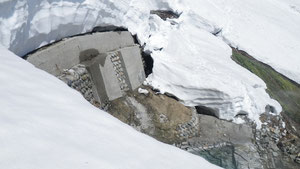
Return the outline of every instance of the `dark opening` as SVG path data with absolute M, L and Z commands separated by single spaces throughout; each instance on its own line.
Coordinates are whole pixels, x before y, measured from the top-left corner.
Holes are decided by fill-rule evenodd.
M 122 31 L 128 31 L 128 29 L 123 27 L 120 27 L 112 25 L 107 25 L 109 26 L 100 26 L 94 27 L 92 31 L 93 33 L 96 32 L 104 32 L 117 31 L 115 32 Z
M 169 10 L 153 10 L 149 12 L 151 13 L 149 14 L 154 14 L 158 15 L 161 19 L 165 20 L 170 19 L 175 19 L 180 17 L 180 14 L 174 12 Z
M 276 113 L 276 109 L 272 106 L 271 105 L 267 105 L 265 108 L 265 112 L 268 113 L 272 112 L 270 113 Z
M 195 107 L 198 114 L 200 114 L 212 116 L 218 118 L 218 112 L 215 110 L 211 108 L 203 106 L 197 106 Z
M 216 31 L 212 33 L 214 36 L 218 36 L 222 31 L 222 29 L 216 29 L 218 30 L 214 30 Z
M 165 91 L 165 95 L 177 101 L 181 100 L 180 99 L 174 95 L 170 93 L 166 92 Z
M 147 78 L 152 72 L 154 61 L 150 54 L 146 53 L 147 52 L 142 52 L 142 56 L 144 63 L 144 70 Z
M 137 35 L 132 35 L 133 38 L 135 43 L 140 45 L 141 49 L 141 52 L 143 64 L 146 77 L 148 77 L 152 72 L 154 60 L 153 59 L 151 56 L 151 53 L 147 51 L 144 51 L 144 48 L 146 44 L 141 44 L 139 40 Z
M 139 44 L 141 45 L 139 46 L 142 46 L 139 41 L 137 35 L 132 35 L 134 40 L 134 43 Z
M 247 116 L 249 114 L 247 112 L 242 110 L 243 111 L 239 111 L 235 117 Z

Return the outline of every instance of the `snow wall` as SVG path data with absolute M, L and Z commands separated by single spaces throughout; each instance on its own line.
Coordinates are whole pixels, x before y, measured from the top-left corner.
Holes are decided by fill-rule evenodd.
M 153 74 L 147 79 L 148 83 L 164 92 L 172 93 L 182 100 L 185 105 L 190 106 L 200 105 L 209 107 L 215 110 L 220 118 L 241 122 L 234 117 L 239 114 L 247 114 L 252 119 L 259 123 L 259 115 L 265 111 L 266 104 L 272 106 L 276 109 L 277 113 L 281 111 L 281 107 L 276 101 L 271 99 L 265 91 L 266 86 L 263 81 L 231 60 L 231 50 L 230 45 L 246 51 L 260 60 L 270 65 L 296 82 L 300 82 L 299 57 L 300 35 L 299 5 L 294 1 L 269 0 L 262 2 L 258 0 L 238 2 L 231 0 L 226 1 L 220 0 L 211 1 L 203 0 L 196 1 L 192 0 L 149 0 L 145 1 L 133 0 L 45 0 L 38 1 L 34 0 L 28 1 L 24 0 L 1 0 L 0 5 L 0 44 L 20 57 L 28 52 L 47 44 L 65 37 L 90 31 L 97 26 L 113 25 L 127 27 L 132 34 L 137 34 L 141 44 L 146 44 L 145 50 L 151 52 L 154 59 Z M 151 15 L 149 10 L 162 9 L 172 10 L 181 14 L 180 18 L 164 21 L 155 15 Z M 212 35 L 220 31 L 217 36 Z

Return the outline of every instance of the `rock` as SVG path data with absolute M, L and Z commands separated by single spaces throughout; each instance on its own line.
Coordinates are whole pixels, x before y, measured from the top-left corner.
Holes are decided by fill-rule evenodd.
M 84 96 L 86 100 L 91 101 L 89 102 L 97 107 L 100 107 L 95 104 L 94 101 L 95 100 L 93 95 L 92 90 L 93 83 L 89 74 L 84 65 L 79 64 L 77 65 L 76 65 L 70 69 L 66 70 L 59 75 L 58 78 L 66 83 L 67 83 L 68 86 L 78 91 Z
M 300 153 L 297 153 L 299 154 L 295 157 L 294 161 L 299 164 L 300 164 Z
M 276 152 L 272 152 L 273 156 L 276 157 L 278 156 L 278 153 Z

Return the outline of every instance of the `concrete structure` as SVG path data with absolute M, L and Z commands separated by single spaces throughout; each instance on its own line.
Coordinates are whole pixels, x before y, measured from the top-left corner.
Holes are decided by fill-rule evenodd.
M 104 53 L 135 45 L 134 40 L 131 34 L 125 30 L 121 32 L 108 32 L 89 34 L 74 37 L 65 39 L 54 44 L 46 48 L 42 48 L 34 53 L 27 56 L 27 60 L 38 68 L 42 69 L 54 75 L 59 75 L 64 69 L 68 69 L 80 63 L 81 61 L 79 56 L 82 55 L 82 51 L 98 51 L 98 53 Z
M 39 50 L 27 56 L 27 60 L 38 68 L 46 71 L 49 73 L 59 77 L 69 84 L 73 84 L 72 78 L 68 75 L 68 71 L 73 72 L 81 69 L 75 68 L 79 65 L 88 71 L 93 83 L 93 99 L 100 103 L 102 107 L 108 102 L 123 96 L 127 90 L 135 90 L 145 80 L 145 76 L 141 53 L 139 46 L 135 44 L 133 38 L 130 33 L 126 31 L 120 32 L 107 32 L 97 33 L 74 37 L 65 39 L 50 46 Z M 75 88 L 84 95 L 89 88 L 83 86 Z M 80 80 L 80 85 L 89 84 L 84 82 L 84 80 Z M 77 85 L 68 85 L 74 88 Z M 76 74 L 80 75 L 80 72 Z

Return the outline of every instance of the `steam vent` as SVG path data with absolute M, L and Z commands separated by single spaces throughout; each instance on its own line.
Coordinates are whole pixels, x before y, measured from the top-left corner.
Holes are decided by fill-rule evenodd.
M 133 37 L 128 31 L 120 31 L 118 32 L 105 32 L 82 35 L 64 39 L 47 47 L 42 48 L 26 56 L 28 61 L 37 67 L 57 77 L 73 88 L 77 90 L 89 101 L 96 106 L 99 107 L 105 108 L 108 102 L 124 96 L 126 91 L 133 90 L 140 86 L 145 79 L 145 74 L 141 54 L 141 50 L 138 44 L 135 44 Z

